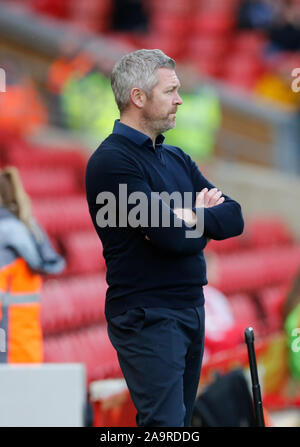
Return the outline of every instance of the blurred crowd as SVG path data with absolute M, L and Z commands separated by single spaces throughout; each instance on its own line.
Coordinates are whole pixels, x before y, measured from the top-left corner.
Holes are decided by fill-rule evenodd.
M 297 0 L 243 0 L 240 5 L 237 16 L 237 27 L 242 30 L 259 31 L 267 38 L 263 54 L 267 64 L 267 68 L 256 84 L 254 89 L 256 93 L 262 97 L 272 99 L 282 105 L 290 105 L 298 108 L 299 104 L 298 96 L 291 90 L 292 74 L 293 69 L 299 66 L 300 62 L 300 2 Z
M 107 0 L 103 2 L 92 1 L 68 3 L 35 0 L 25 2 L 33 12 L 64 20 L 78 28 L 91 30 L 137 47 L 151 48 L 158 46 L 179 63 L 193 65 L 200 79 L 221 81 L 231 87 L 247 90 L 263 98 L 276 102 L 278 106 L 299 109 L 299 95 L 292 90 L 292 70 L 300 65 L 300 2 L 296 0 L 231 0 L 227 2 L 212 0 L 206 2 L 191 0 L 184 2 L 178 0 L 174 5 L 168 1 L 163 4 L 153 0 Z M 85 50 L 84 46 L 74 45 L 70 41 L 62 44 L 56 59 L 51 62 L 42 85 L 37 86 L 25 63 L 0 52 L 0 66 L 6 70 L 7 93 L 0 96 L 0 127 L 27 135 L 48 123 L 76 130 L 94 133 L 101 136 L 111 130 L 113 121 L 110 116 L 116 117 L 117 112 L 110 89 L 108 78 L 101 73 L 101 67 Z M 197 121 L 192 128 L 203 130 L 193 139 L 199 148 L 199 159 L 208 156 L 212 153 L 215 132 L 220 123 L 220 113 L 216 93 L 203 81 L 192 97 L 188 94 L 185 100 L 185 116 L 178 114 L 178 128 L 170 133 L 169 139 L 185 139 L 184 129 L 192 119 Z M 203 114 L 200 107 L 203 103 L 212 113 Z M 198 116 L 188 111 L 189 104 L 193 110 L 198 109 Z M 195 156 L 195 148 L 191 147 L 187 150 Z M 44 101 L 45 94 L 50 100 Z
M 238 11 L 238 25 L 240 29 L 260 30 L 266 33 L 269 40 L 269 52 L 284 51 L 298 51 L 300 48 L 300 2 L 297 0 L 243 0 Z

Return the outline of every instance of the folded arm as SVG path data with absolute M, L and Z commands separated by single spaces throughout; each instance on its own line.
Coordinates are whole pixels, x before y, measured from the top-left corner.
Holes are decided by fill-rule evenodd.
M 244 222 L 240 204 L 228 196 L 224 194 L 218 198 L 225 200 L 217 202 L 215 206 L 204 206 L 204 235 L 210 239 L 221 240 L 240 235 L 243 231 L 244 227 Z M 191 169 L 191 176 L 194 187 L 197 192 L 199 192 L 206 188 L 210 191 L 215 190 L 216 198 L 218 197 L 215 186 L 208 181 L 201 173 L 195 163 L 189 157 Z M 197 214 L 199 207 L 200 200 L 198 195 L 193 211 Z
M 193 228 L 180 218 L 169 205 L 160 195 L 151 189 L 138 165 L 129 157 L 118 151 L 114 151 L 113 157 L 110 149 L 104 150 L 88 165 L 86 179 L 87 191 L 90 210 L 95 222 L 95 211 L 100 209 L 101 192 L 108 191 L 116 200 L 117 227 L 120 225 L 120 220 L 126 218 L 127 226 L 136 229 L 145 236 L 145 243 L 151 243 L 165 250 L 181 254 L 193 254 L 203 250 L 207 243 L 207 238 L 199 232 L 197 228 Z M 133 225 L 131 218 L 134 214 L 136 205 L 142 195 L 146 202 L 138 202 L 143 213 L 143 218 L 140 218 L 138 225 Z M 126 185 L 126 192 L 120 203 L 120 185 Z M 195 237 L 187 237 L 188 232 L 194 232 Z

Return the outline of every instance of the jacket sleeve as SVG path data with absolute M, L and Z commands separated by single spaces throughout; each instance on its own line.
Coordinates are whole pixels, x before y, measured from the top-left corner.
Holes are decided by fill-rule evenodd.
M 26 227 L 24 223 L 15 219 L 7 219 L 8 226 L 3 225 L 4 221 L 2 222 L 1 231 L 7 246 L 15 251 L 18 255 L 24 259 L 32 270 L 42 274 L 52 274 L 59 273 L 65 268 L 65 260 L 60 255 L 56 253 L 45 233 L 37 223 L 34 224 L 40 229 L 40 237 L 38 238 Z
M 244 222 L 240 204 L 228 196 L 223 194 L 225 201 L 221 204 L 208 208 L 204 208 L 204 235 L 211 239 L 221 240 L 240 235 L 244 229 Z M 197 194 L 205 187 L 209 189 L 216 187 L 212 184 L 202 175 L 195 162 L 188 156 L 191 169 L 191 176 L 194 187 Z M 193 212 L 199 213 L 198 209 L 193 208 Z
M 114 150 L 112 155 L 110 149 L 103 149 L 98 155 L 90 160 L 87 167 L 86 176 L 86 189 L 89 208 L 94 225 L 99 225 L 96 215 L 100 208 L 100 206 L 96 204 L 99 193 L 106 192 L 112 193 L 116 200 L 116 212 L 117 226 L 119 226 L 121 218 L 126 218 L 126 226 L 133 228 L 142 233 L 149 238 L 148 242 L 153 244 L 162 249 L 179 254 L 193 254 L 203 250 L 207 243 L 207 239 L 197 228 L 186 225 L 184 221 L 178 218 L 167 202 L 163 201 L 160 195 L 152 191 L 139 165 L 130 157 L 119 151 Z M 132 203 L 135 195 L 138 198 L 142 194 L 145 199 L 143 210 L 143 218 L 137 227 L 132 226 L 130 218 L 138 202 Z M 119 185 L 126 185 L 126 196 L 119 200 Z M 118 204 L 127 202 L 126 212 Z M 155 215 L 157 219 L 155 225 L 151 219 Z M 163 224 L 168 221 L 168 225 Z M 126 216 L 122 215 L 124 212 Z
M 41 272 L 48 273 L 57 274 L 63 271 L 66 265 L 64 258 L 55 251 L 45 231 L 34 218 L 31 223 L 31 225 L 33 230 L 30 235 L 33 239 L 33 241 L 36 246 L 43 264 Z

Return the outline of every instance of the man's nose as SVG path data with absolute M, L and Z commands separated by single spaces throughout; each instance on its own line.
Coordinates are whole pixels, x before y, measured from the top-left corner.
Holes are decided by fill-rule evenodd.
M 181 105 L 183 103 L 182 99 L 178 93 L 176 93 L 175 102 L 176 104 Z

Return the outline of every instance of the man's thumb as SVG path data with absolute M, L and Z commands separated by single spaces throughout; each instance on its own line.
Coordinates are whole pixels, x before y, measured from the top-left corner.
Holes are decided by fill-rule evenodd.
M 205 188 L 201 190 L 196 199 L 196 207 L 199 206 L 205 205 L 204 204 L 204 195 L 208 190 L 209 189 Z

